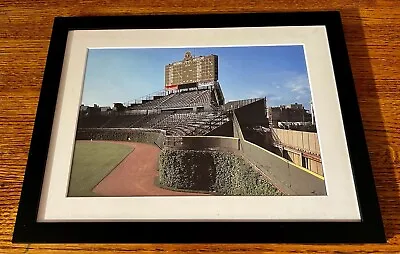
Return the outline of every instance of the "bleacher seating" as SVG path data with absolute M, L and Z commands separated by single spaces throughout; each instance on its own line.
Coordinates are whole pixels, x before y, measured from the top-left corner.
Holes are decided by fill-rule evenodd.
M 209 106 L 212 102 L 212 90 L 197 90 L 195 91 L 191 91 L 175 93 L 171 94 L 155 100 L 144 103 L 144 104 L 137 105 L 132 109 L 143 110 L 161 109 L 170 108 L 179 108 L 201 106 Z
M 129 126 L 129 127 L 142 128 L 150 128 L 158 122 L 167 117 L 171 114 L 169 113 L 162 113 L 160 114 L 154 114 L 146 115 L 140 119 L 140 120 Z
M 212 93 L 211 90 L 204 90 L 206 91 L 201 91 L 200 95 L 193 101 L 189 104 L 194 105 L 200 105 L 211 104 Z
M 140 104 L 135 106 L 134 109 L 143 110 L 149 110 L 154 109 L 156 108 L 175 95 L 176 94 L 169 94 L 171 95 L 167 95 L 161 98 L 156 99 L 145 103 L 144 104 Z
M 110 117 L 108 121 L 101 126 L 101 127 L 106 128 L 124 128 L 128 127 L 133 123 L 137 121 L 144 116 L 142 115 L 116 115 L 118 116 L 114 116 Z
M 173 93 L 160 98 L 137 105 L 131 107 L 127 113 L 114 112 L 109 115 L 93 115 L 81 117 L 77 128 L 143 128 L 162 129 L 167 131 L 167 135 L 203 135 L 213 130 L 229 120 L 223 111 L 219 111 L 215 104 L 215 95 L 213 90 L 207 89 L 198 90 Z M 192 108 L 197 106 L 209 107 L 213 111 L 203 110 L 205 111 L 194 112 Z M 135 114 L 135 110 L 138 110 Z
M 214 129 L 229 120 L 225 114 L 221 112 L 202 112 L 198 113 L 182 113 L 172 114 L 152 126 L 152 128 L 163 129 L 167 131 L 167 135 L 201 135 L 206 133 Z
M 110 117 L 111 116 L 105 115 L 92 115 L 90 116 L 83 116 L 79 117 L 78 122 L 78 126 L 81 128 L 97 128 L 102 127 L 102 125 L 109 121 Z

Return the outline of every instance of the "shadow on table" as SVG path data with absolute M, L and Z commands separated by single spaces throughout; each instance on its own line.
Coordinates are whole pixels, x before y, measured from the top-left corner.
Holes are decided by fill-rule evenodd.
M 395 165 L 397 158 L 391 154 L 392 149 L 389 144 L 389 138 L 386 133 L 373 73 L 363 29 L 361 17 L 358 9 L 346 9 L 341 10 L 344 28 L 345 37 L 355 84 L 358 99 L 365 131 L 365 134 L 376 186 L 384 224 L 386 236 L 389 239 L 400 233 L 400 224 L 394 223 L 394 216 L 396 216 L 396 208 L 400 207 L 399 188 L 396 182 Z M 379 132 L 379 136 L 374 134 Z M 392 196 L 388 193 L 394 193 Z M 370 123 L 374 123 L 373 127 Z

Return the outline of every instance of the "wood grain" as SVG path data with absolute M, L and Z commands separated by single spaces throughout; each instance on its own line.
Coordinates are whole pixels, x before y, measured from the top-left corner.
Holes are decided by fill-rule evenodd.
M 300 253 L 319 252 L 400 253 L 400 129 L 398 125 L 400 121 L 400 93 L 399 89 L 400 67 L 400 6 L 397 1 L 381 0 L 333 0 L 324 2 L 316 0 L 277 0 L 272 2 L 253 0 L 234 1 L 230 0 L 196 0 L 188 1 L 156 0 L 120 1 L 104 0 L 99 2 L 66 0 L 62 1 L 15 1 L 8 0 L 0 2 L 0 182 L 0 253 L 87 253 L 91 252 L 112 253 L 124 253 L 128 251 L 147 252 L 191 252 L 214 253 L 235 252 L 282 253 L 293 252 Z M 298 10 L 342 10 L 344 28 L 361 111 L 386 231 L 389 243 L 381 245 L 370 244 L 364 245 L 285 245 L 279 244 L 225 245 L 161 245 L 157 244 L 145 245 L 106 245 L 74 244 L 62 245 L 12 244 L 11 239 L 30 141 L 47 53 L 54 16 L 101 15 L 115 15 L 161 13 L 205 13 L 230 12 L 287 11 Z

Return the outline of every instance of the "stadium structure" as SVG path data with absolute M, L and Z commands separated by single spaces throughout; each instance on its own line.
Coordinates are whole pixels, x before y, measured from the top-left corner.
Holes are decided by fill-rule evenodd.
M 92 108 L 83 106 L 79 113 L 76 140 L 108 140 L 155 144 L 160 150 L 158 157 L 159 165 L 157 183 L 160 187 L 183 191 L 192 190 L 229 195 L 262 195 L 322 195 L 326 194 L 317 138 L 304 133 L 287 133 L 283 130 L 276 131 L 268 124 L 266 98 L 251 98 L 242 100 L 225 102 L 224 94 L 218 79 L 218 55 L 193 56 L 189 51 L 184 54 L 183 60 L 167 64 L 165 68 L 165 81 L 163 90 L 123 103 L 116 103 L 112 109 L 96 106 Z M 239 191 L 225 185 L 241 186 Z M 239 165 L 249 165 L 244 172 Z M 307 139 L 307 143 L 296 141 Z M 238 183 L 233 181 L 243 181 Z
M 218 57 L 213 55 L 209 56 L 193 57 L 188 51 L 183 61 L 168 64 L 165 68 L 165 84 L 164 89 L 129 102 L 124 103 L 122 111 L 100 114 L 80 115 L 78 127 L 113 128 L 143 128 L 162 129 L 167 131 L 167 135 L 204 135 L 229 121 L 229 115 L 221 108 L 224 104 L 224 98 L 223 93 L 218 81 Z

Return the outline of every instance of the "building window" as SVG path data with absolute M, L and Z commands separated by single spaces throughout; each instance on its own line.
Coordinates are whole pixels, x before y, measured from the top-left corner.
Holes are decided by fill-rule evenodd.
M 303 167 L 307 169 L 309 169 L 309 159 L 303 156 L 302 157 L 302 167 Z

